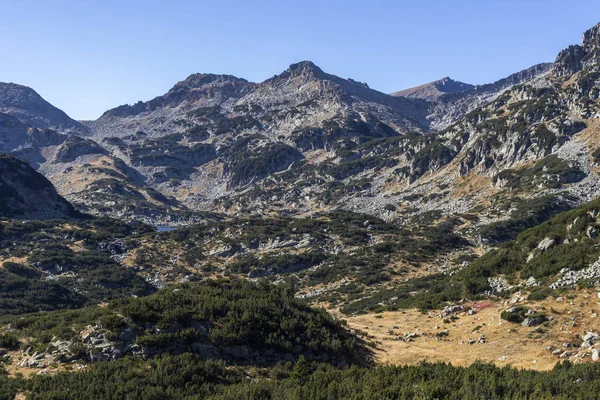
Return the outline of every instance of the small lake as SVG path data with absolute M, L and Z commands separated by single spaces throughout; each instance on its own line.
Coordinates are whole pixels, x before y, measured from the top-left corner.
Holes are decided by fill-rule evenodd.
M 177 229 L 177 227 L 167 226 L 157 226 L 157 231 L 160 232 L 164 232 L 171 231 Z

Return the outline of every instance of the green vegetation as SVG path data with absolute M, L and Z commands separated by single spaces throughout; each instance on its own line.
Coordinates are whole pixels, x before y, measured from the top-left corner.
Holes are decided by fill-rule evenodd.
M 255 284 L 244 280 L 234 281 L 212 281 L 175 285 L 147 297 L 114 300 L 106 307 L 89 307 L 77 310 L 60 311 L 5 318 L 17 330 L 14 335 L 30 338 L 33 346 L 38 349 L 46 349 L 51 341 L 58 339 L 80 341 L 79 333 L 87 325 L 98 325 L 109 332 L 108 336 L 117 341 L 122 341 L 122 333 L 126 331 L 135 338 L 135 344 L 151 349 L 153 354 L 168 352 L 194 352 L 199 344 L 214 347 L 217 352 L 227 355 L 233 345 L 247 347 L 246 355 L 232 357 L 239 362 L 260 362 L 254 353 L 260 354 L 262 361 L 283 360 L 286 353 L 297 357 L 302 354 L 312 359 L 321 358 L 325 355 L 331 360 L 357 360 L 357 341 L 336 321 L 324 310 L 313 309 L 294 297 L 294 288 L 290 284 L 276 286 L 263 283 Z
M 97 244 L 127 237 L 131 240 L 135 236 L 152 231 L 151 227 L 141 224 L 132 225 L 106 218 L 101 218 L 69 223 L 65 221 L 0 221 L 0 255 L 4 258 L 18 257 L 27 259 L 27 263 L 5 262 L 0 270 L 0 315 L 9 314 L 19 314 L 68 308 L 75 308 L 124 296 L 149 294 L 154 290 L 132 270 L 124 268 L 98 250 Z M 82 249 L 75 252 L 72 247 L 75 242 L 81 243 Z
M 500 317 L 505 320 L 509 322 L 516 323 L 521 323 L 528 317 L 540 317 L 545 318 L 543 314 L 537 313 L 529 313 L 529 308 L 522 306 L 517 306 L 508 309 L 501 312 Z
M 493 180 L 494 184 L 500 181 L 510 189 L 517 189 L 521 191 L 526 191 L 541 186 L 549 188 L 556 188 L 562 185 L 581 181 L 586 176 L 579 168 L 562 159 L 555 155 L 550 155 L 537 162 L 533 167 L 516 170 L 505 170 L 496 175 Z
M 202 359 L 196 356 L 186 354 L 179 356 L 166 356 L 145 362 L 129 359 L 97 364 L 82 372 L 64 372 L 54 376 L 36 376 L 29 379 L 10 379 L 0 376 L 0 399 L 12 400 L 16 391 L 27 391 L 29 400 L 63 400 L 67 393 L 70 400 L 106 399 L 157 400 L 243 399 L 254 400 L 273 399 L 322 400 L 409 399 L 499 400 L 504 399 L 576 399 L 586 400 L 597 399 L 600 365 L 592 363 L 573 365 L 568 362 L 560 363 L 551 371 L 540 372 L 476 363 L 468 367 L 454 367 L 448 364 L 423 364 L 416 366 L 364 368 L 359 367 L 339 368 L 327 365 L 303 362 L 283 364 L 265 371 L 256 371 L 239 368 L 228 368 L 221 362 Z
M 372 216 L 339 211 L 310 218 L 288 218 L 280 217 L 239 219 L 183 228 L 163 234 L 163 244 L 167 246 L 166 240 L 173 240 L 167 245 L 174 248 L 184 245 L 187 249 L 182 258 L 191 267 L 197 268 L 201 276 L 206 271 L 210 274 L 215 270 L 214 265 L 221 265 L 225 276 L 235 274 L 275 281 L 283 277 L 293 277 L 300 289 L 310 290 L 313 286 L 334 284 L 347 279 L 353 280 L 312 299 L 318 301 L 326 301 L 334 305 L 362 298 L 369 287 L 389 283 L 394 276 L 404 274 L 406 270 L 394 268 L 394 262 L 401 260 L 416 266 L 459 248 L 466 248 L 469 244 L 459 235 L 454 232 L 455 227 L 462 223 L 460 219 L 438 223 L 427 219 L 416 221 L 412 230 L 399 227 Z M 216 257 L 204 249 L 208 242 L 224 244 L 220 247 L 227 249 L 225 255 Z M 149 250 L 148 260 L 154 260 L 160 257 L 160 252 Z M 278 246 L 271 251 L 263 252 L 269 246 Z M 147 252 L 148 248 L 144 245 L 138 252 Z M 340 245 L 345 251 L 333 250 Z M 196 258 L 193 254 L 202 254 Z
M 548 195 L 526 200 L 523 200 L 518 197 L 511 198 L 509 205 L 513 208 L 508 219 L 491 223 L 480 228 L 480 233 L 482 238 L 491 242 L 499 243 L 515 239 L 520 233 L 529 228 L 536 226 L 549 219 L 558 213 L 566 211 L 571 208 L 572 199 L 559 196 L 553 196 Z
M 503 244 L 496 250 L 492 250 L 474 261 L 465 268 L 450 275 L 441 274 L 408 280 L 398 287 L 375 291 L 353 303 L 346 304 L 341 310 L 348 314 L 361 312 L 365 310 L 378 311 L 389 309 L 411 308 L 430 309 L 438 308 L 448 302 L 454 302 L 463 298 L 478 299 L 491 289 L 487 278 L 502 275 L 513 277 L 518 273 L 522 277 L 532 276 L 537 279 L 543 279 L 555 275 L 564 268 L 579 270 L 587 267 L 600 258 L 600 249 L 597 239 L 589 234 L 589 229 L 599 229 L 600 225 L 596 219 L 600 211 L 600 200 L 595 200 L 572 210 L 558 214 L 546 222 L 522 232 L 515 240 Z M 553 294 L 553 291 L 541 287 L 534 290 L 533 299 L 546 297 Z M 537 249 L 540 242 L 547 238 L 553 240 L 553 245 L 543 251 Z
M 235 187 L 249 183 L 263 178 L 272 173 L 287 169 L 293 163 L 299 161 L 303 158 L 302 154 L 296 149 L 281 142 L 270 142 L 260 146 L 256 143 L 258 139 L 258 135 L 251 135 L 237 140 L 228 148 L 225 151 L 224 155 L 227 160 L 226 171 L 231 177 L 231 185 Z

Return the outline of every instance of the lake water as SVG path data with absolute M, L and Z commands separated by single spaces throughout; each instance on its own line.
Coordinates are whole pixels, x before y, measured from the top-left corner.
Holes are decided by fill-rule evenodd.
M 157 226 L 157 230 L 158 232 L 162 232 L 171 231 L 177 229 L 177 227 L 165 226 Z

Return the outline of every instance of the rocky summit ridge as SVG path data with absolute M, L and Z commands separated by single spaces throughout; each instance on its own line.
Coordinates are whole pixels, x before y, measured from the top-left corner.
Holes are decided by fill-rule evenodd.
M 402 96 L 404 97 L 421 99 L 430 101 L 438 98 L 446 94 L 463 92 L 474 88 L 476 86 L 473 85 L 454 80 L 449 77 L 446 77 L 426 84 L 392 93 L 391 96 Z
M 85 134 L 89 130 L 83 124 L 70 118 L 65 112 L 57 108 L 45 100 L 34 90 L 28 87 L 12 83 L 4 83 L 0 82 L 0 112 L 7 113 L 32 126 L 43 129 L 48 128 L 64 131 L 68 131 L 79 134 Z

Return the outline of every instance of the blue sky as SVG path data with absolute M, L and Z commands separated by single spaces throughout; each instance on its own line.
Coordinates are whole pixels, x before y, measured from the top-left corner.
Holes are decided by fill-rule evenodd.
M 231 1 L 43 0 L 0 0 L 2 6 L 0 80 L 31 86 L 46 99 L 76 119 L 94 119 L 107 109 L 123 104 L 150 99 L 165 92 L 194 71 L 232 74 L 253 81 L 262 81 L 282 71 L 293 62 L 310 59 L 327 72 L 367 82 L 374 89 L 391 92 L 448 76 L 474 84 L 490 82 L 539 62 L 553 61 L 558 51 L 570 44 L 580 43 L 582 32 L 600 22 L 600 2 L 596 0 L 398 0 L 340 1 L 336 0 L 270 1 Z

